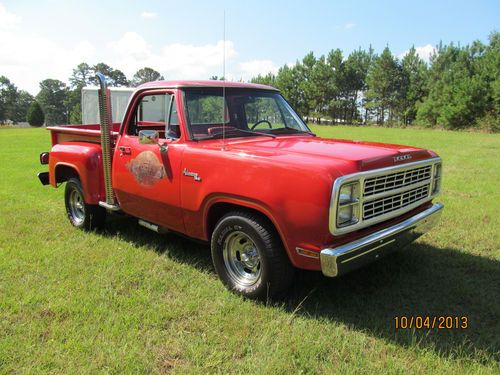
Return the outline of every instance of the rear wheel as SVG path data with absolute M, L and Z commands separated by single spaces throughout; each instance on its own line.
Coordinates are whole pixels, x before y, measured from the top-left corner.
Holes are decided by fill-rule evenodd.
M 65 191 L 65 205 L 68 218 L 72 225 L 80 229 L 91 230 L 104 227 L 106 213 L 105 209 L 97 205 L 93 205 L 87 204 L 84 200 L 83 190 L 79 178 L 72 178 L 67 181 Z
M 224 284 L 231 290 L 248 298 L 262 299 L 275 296 L 289 287 L 293 277 L 294 270 L 286 254 L 280 239 L 273 226 L 265 219 L 258 215 L 243 211 L 235 211 L 224 216 L 217 224 L 212 235 L 211 244 L 212 257 L 215 269 Z

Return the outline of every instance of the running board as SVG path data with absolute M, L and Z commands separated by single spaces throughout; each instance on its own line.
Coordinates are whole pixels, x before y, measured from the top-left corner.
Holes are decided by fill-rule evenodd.
M 115 211 L 113 212 L 120 211 L 120 206 L 115 204 L 110 204 L 106 202 L 102 201 L 100 201 L 98 205 L 110 211 Z
M 138 222 L 138 224 L 146 228 L 158 233 L 162 234 L 170 232 L 167 230 L 169 229 L 164 228 L 152 223 L 139 219 Z

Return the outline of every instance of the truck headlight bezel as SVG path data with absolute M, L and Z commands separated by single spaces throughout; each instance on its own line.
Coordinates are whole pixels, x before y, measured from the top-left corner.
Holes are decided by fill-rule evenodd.
M 343 227 L 350 225 L 356 224 L 359 220 L 360 214 L 359 209 L 360 211 L 360 195 L 360 181 L 353 181 L 345 184 L 340 187 L 338 199 L 339 203 L 337 209 L 336 224 L 338 228 Z

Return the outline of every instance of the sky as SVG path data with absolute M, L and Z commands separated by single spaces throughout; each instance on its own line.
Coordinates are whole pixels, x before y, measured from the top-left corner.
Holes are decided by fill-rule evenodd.
M 75 66 L 84 61 L 91 65 L 102 62 L 123 71 L 130 80 L 138 69 L 148 66 L 159 71 L 168 79 L 207 79 L 213 75 L 222 76 L 224 44 L 226 60 L 226 78 L 233 80 L 248 80 L 258 74 L 275 73 L 283 64 L 293 64 L 311 51 L 317 56 L 328 53 L 332 49 L 340 48 L 346 56 L 355 49 L 373 47 L 378 54 L 387 45 L 395 56 L 402 57 L 412 45 L 426 61 L 438 42 L 466 45 L 477 39 L 485 42 L 492 31 L 500 31 L 500 0 L 450 1 L 429 0 L 409 1 L 359 1 L 233 0 L 176 0 L 151 1 L 127 0 L 79 0 L 0 0 L 0 75 L 6 75 L 17 87 L 35 95 L 39 90 L 39 82 L 49 77 L 67 82 Z M 224 41 L 224 13 L 225 17 L 225 45 Z

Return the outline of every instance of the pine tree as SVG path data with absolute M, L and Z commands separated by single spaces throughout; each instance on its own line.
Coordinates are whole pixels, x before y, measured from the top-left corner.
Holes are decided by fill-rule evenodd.
M 417 105 L 424 99 L 427 94 L 426 86 L 425 85 L 427 77 L 427 64 L 418 56 L 414 47 L 413 46 L 403 58 L 401 63 L 402 73 L 402 86 L 399 93 L 399 108 L 402 122 L 406 125 L 412 124 L 416 118 L 417 112 Z
M 470 127 L 485 113 L 488 103 L 488 87 L 480 76 L 477 61 L 482 56 L 482 52 L 478 53 L 478 46 L 472 48 L 468 46 L 462 48 L 452 45 L 439 47 L 437 54 L 433 58 L 428 80 L 429 94 L 418 109 L 417 117 L 420 122 L 433 126 L 440 125 L 446 128 L 453 129 Z
M 36 99 L 42 107 L 45 115 L 45 120 L 48 125 L 61 124 L 67 123 L 68 119 L 68 114 L 66 104 L 68 89 L 65 84 L 61 81 L 53 79 L 46 79 L 40 83 L 40 91 L 37 96 Z
M 401 77 L 400 71 L 397 60 L 393 56 L 388 47 L 386 47 L 378 58 L 376 58 L 368 74 L 367 79 L 369 88 L 366 95 L 371 107 L 377 111 L 377 122 L 382 125 L 386 119 L 392 120 L 397 98 L 396 97 L 399 81 Z
M 27 115 L 27 119 L 28 123 L 32 126 L 39 127 L 43 125 L 44 123 L 44 113 L 39 103 L 35 100 L 36 101 L 33 101 L 28 110 Z

